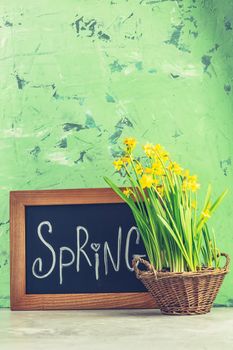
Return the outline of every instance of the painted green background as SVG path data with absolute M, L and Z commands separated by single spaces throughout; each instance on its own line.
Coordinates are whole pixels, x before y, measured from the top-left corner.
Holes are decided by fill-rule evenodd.
M 232 82 L 233 76 L 233 6 L 230 0 L 169 0 L 52 0 L 0 0 L 0 82 L 1 86 L 0 119 L 0 306 L 9 306 L 9 222 L 8 199 L 10 190 L 31 189 L 97 187 L 105 187 L 102 175 L 116 176 L 112 167 L 113 156 L 118 153 L 121 139 L 132 134 L 142 142 L 150 141 L 163 144 L 177 160 L 199 175 L 203 190 L 211 181 L 217 194 L 227 187 L 232 188 L 233 115 Z M 221 249 L 233 255 L 233 199 L 231 191 L 213 221 Z M 218 304 L 233 305 L 233 275 L 228 275 L 217 301 Z

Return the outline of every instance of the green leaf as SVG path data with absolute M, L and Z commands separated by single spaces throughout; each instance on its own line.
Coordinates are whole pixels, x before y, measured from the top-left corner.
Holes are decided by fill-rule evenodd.
M 181 242 L 180 236 L 177 236 L 173 229 L 171 227 L 165 219 L 159 215 L 158 216 L 163 223 L 164 225 L 168 230 L 171 234 L 174 239 L 174 240 L 182 253 L 186 261 L 190 267 L 191 270 L 193 270 L 193 267 L 191 263 L 188 255 L 182 241 Z

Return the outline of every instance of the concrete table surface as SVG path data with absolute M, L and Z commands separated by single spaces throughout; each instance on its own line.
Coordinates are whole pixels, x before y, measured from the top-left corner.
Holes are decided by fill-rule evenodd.
M 219 349 L 233 349 L 233 308 L 214 308 L 211 313 L 200 316 L 162 316 L 158 310 L 108 310 L 78 311 L 54 311 L 12 312 L 7 309 L 0 309 L 0 350 L 40 350 L 51 349 L 105 350 L 140 349 L 144 350 L 157 349 L 186 349 L 190 350 Z

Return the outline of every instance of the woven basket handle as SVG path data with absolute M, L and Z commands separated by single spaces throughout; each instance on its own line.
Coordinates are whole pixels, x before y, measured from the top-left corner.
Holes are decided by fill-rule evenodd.
M 224 265 L 223 269 L 227 271 L 229 270 L 230 260 L 230 258 L 228 254 L 224 253 L 220 253 L 220 256 L 224 256 L 226 259 L 225 265 Z
M 147 261 L 138 256 L 133 259 L 132 264 L 133 267 L 137 278 L 140 279 L 142 271 L 138 268 L 138 264 L 141 263 L 145 265 L 147 269 L 148 272 L 153 272 L 155 275 L 156 277 L 156 271 L 152 265 Z

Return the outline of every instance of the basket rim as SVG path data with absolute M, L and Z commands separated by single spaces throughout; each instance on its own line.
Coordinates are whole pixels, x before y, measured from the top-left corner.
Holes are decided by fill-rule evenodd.
M 140 273 L 136 276 L 139 278 L 148 278 L 155 277 L 156 279 L 171 278 L 191 278 L 208 276 L 208 275 L 212 276 L 217 275 L 226 274 L 230 271 L 223 268 L 218 268 L 220 269 L 203 269 L 199 271 L 191 272 L 193 271 L 185 272 L 172 272 L 154 271 L 156 272 L 150 271 L 140 271 Z
M 224 267 L 222 268 L 203 268 L 197 271 L 172 272 L 166 271 L 158 271 L 147 261 L 139 257 L 135 257 L 133 260 L 133 265 L 136 275 L 138 279 L 145 278 L 152 278 L 152 277 L 156 279 L 171 278 L 191 278 L 208 276 L 214 276 L 227 274 L 229 271 L 229 266 L 230 260 L 229 255 L 225 253 L 221 253 L 220 255 L 225 257 L 226 259 L 226 263 Z M 139 270 L 138 268 L 138 264 L 140 263 L 144 264 L 147 268 L 147 270 Z

